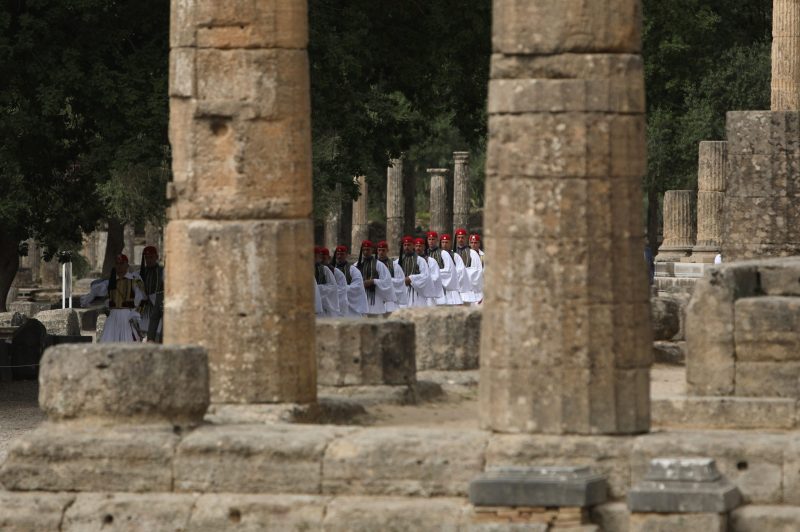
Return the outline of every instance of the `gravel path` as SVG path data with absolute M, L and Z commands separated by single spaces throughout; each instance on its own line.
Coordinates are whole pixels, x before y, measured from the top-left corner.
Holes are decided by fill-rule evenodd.
M 4 461 L 11 440 L 34 428 L 44 420 L 44 415 L 38 406 L 38 383 L 34 381 L 16 381 L 14 382 L 0 382 L 0 464 Z

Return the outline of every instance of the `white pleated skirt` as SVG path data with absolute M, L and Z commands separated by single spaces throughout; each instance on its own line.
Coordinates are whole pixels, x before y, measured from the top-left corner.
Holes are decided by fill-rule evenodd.
M 105 323 L 102 335 L 98 342 L 139 342 L 141 339 L 131 324 L 131 319 L 135 319 L 138 323 L 141 317 L 138 312 L 132 309 L 123 308 L 119 309 L 110 309 L 110 313 Z

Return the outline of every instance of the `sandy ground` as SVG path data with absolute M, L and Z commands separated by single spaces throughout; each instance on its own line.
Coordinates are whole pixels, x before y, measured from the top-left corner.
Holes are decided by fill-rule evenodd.
M 398 405 L 390 404 L 368 406 L 368 418 L 364 424 L 371 426 L 407 426 L 474 429 L 478 428 L 477 381 L 477 371 L 471 372 L 426 372 L 420 377 L 440 383 L 446 392 L 443 397 L 415 405 Z M 38 383 L 34 381 L 0 382 L 0 463 L 4 460 L 10 441 L 20 435 L 36 427 L 45 417 L 37 405 Z M 655 366 L 651 374 L 651 396 L 655 398 L 685 394 L 685 367 Z

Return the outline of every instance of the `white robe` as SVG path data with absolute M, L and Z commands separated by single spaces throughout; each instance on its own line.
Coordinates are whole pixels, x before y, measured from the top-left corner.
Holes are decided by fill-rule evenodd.
M 459 305 L 464 304 L 459 292 L 459 278 L 460 272 L 450 253 L 446 251 L 442 250 L 442 255 L 443 267 L 440 268 L 440 274 L 441 282 L 444 293 L 437 296 L 436 304 L 440 305 Z
M 323 308 L 322 301 L 318 285 L 314 279 L 314 298 L 315 314 L 318 316 L 322 316 L 324 311 Z
M 334 275 L 329 268 L 323 265 L 323 269 L 326 281 L 324 284 L 318 284 L 318 288 L 321 296 L 323 311 L 323 316 L 328 317 L 335 317 L 340 315 L 338 288 Z
M 339 316 L 344 316 L 348 307 L 347 290 L 348 286 L 347 285 L 346 278 L 343 272 L 336 268 L 333 268 L 332 272 L 333 272 L 337 285 L 339 308 Z
M 417 266 L 420 273 L 410 275 L 411 285 L 405 286 L 406 292 L 405 304 L 400 307 L 423 307 L 428 306 L 427 299 L 425 292 L 429 282 L 429 269 L 426 261 L 423 257 L 417 256 Z M 395 260 L 395 265 L 402 271 L 399 260 Z
M 368 307 L 367 314 L 381 315 L 391 311 L 386 304 L 396 302 L 396 297 L 393 284 L 392 276 L 387 267 L 381 262 L 376 259 L 378 278 L 374 279 L 375 295 L 374 302 L 370 302 L 367 296 Z
M 142 331 L 141 316 L 135 309 L 125 308 L 111 308 L 101 336 L 96 342 L 138 342 L 142 339 L 140 333 Z M 91 295 L 95 297 L 108 297 L 109 280 L 105 280 L 92 286 L 91 292 L 84 297 Z M 147 297 L 138 286 L 134 285 L 134 305 L 138 307 Z M 137 273 L 128 272 L 124 278 L 142 280 Z M 82 298 L 80 303 L 84 304 Z
M 444 292 L 441 279 L 439 266 L 435 259 L 428 257 L 426 259 L 429 271 L 429 278 L 425 292 L 428 306 L 436 306 L 439 298 L 443 296 Z
M 389 264 L 387 269 L 391 270 L 392 274 L 392 283 L 395 296 L 393 300 L 385 302 L 387 312 L 392 312 L 407 304 L 407 293 L 405 283 L 404 281 L 405 277 L 401 268 L 396 261 L 389 260 Z
M 456 262 L 462 264 L 464 273 L 463 277 L 464 279 L 460 288 L 460 292 L 462 299 L 465 303 L 477 303 L 482 300 L 482 289 L 483 269 L 479 254 L 475 250 L 469 249 L 471 266 L 467 267 L 459 255 L 456 251 Z
M 343 310 L 343 315 L 349 317 L 361 317 L 367 313 L 368 308 L 366 294 L 363 283 L 363 278 L 359 270 L 353 265 L 349 265 L 351 281 L 347 287 L 347 298 L 348 304 L 347 308 Z

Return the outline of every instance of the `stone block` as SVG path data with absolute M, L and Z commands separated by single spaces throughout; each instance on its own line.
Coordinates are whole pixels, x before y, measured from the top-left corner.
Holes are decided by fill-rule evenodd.
M 784 450 L 783 483 L 783 503 L 798 506 L 800 506 L 800 438 L 797 433 L 793 433 L 788 436 L 788 440 Z
M 643 513 L 632 513 L 630 517 L 629 532 L 683 532 L 690 531 L 717 532 L 726 532 L 728 523 L 727 516 L 723 514 L 707 513 L 677 514 Z
M 0 491 L 0 530 L 7 532 L 26 532 L 60 530 L 64 510 L 71 505 L 75 498 L 75 494 L 39 492 L 8 492 Z
M 26 316 L 18 312 L 4 312 L 0 314 L 0 326 L 6 327 L 17 326 L 21 326 L 27 318 Z
M 555 11 L 547 0 L 493 0 L 493 51 L 511 55 L 596 52 L 594 53 L 638 53 L 641 49 L 641 10 L 638 2 L 631 0 L 606 0 L 588 3 L 577 0 L 567 0 Z
M 318 496 L 294 495 L 209 494 L 199 496 L 188 526 L 189 531 L 214 531 L 239 530 L 257 532 L 281 532 L 289 530 L 322 530 L 322 521 L 329 498 Z
M 551 466 L 545 467 L 511 468 L 491 468 L 471 481 L 469 494 L 470 502 L 475 506 L 518 507 L 587 507 L 604 503 L 607 495 L 607 489 L 605 477 L 592 473 L 589 467 Z
M 778 151 L 792 152 L 796 153 L 800 145 L 798 134 L 800 130 L 800 114 L 796 111 L 784 111 L 780 112 L 766 111 L 728 111 L 726 115 L 726 136 L 729 154 L 765 154 L 770 155 Z M 731 168 L 729 164 L 729 174 Z
M 327 505 L 323 527 L 326 532 L 360 532 L 413 530 L 423 532 L 455 532 L 463 530 L 462 525 L 467 506 L 462 499 L 438 497 L 432 498 L 370 497 L 336 497 Z
M 629 528 L 630 512 L 624 502 L 610 502 L 596 506 L 591 509 L 591 521 L 599 526 L 601 531 L 625 532 L 629 532 Z
M 675 298 L 659 297 L 651 298 L 651 307 L 653 338 L 655 340 L 670 340 L 680 331 L 680 318 L 681 310 L 679 301 Z
M 800 261 L 796 258 L 789 259 L 776 259 L 763 262 L 759 264 L 758 270 L 761 289 L 765 295 L 777 296 L 800 296 Z
M 483 454 L 489 435 L 482 431 L 414 428 L 376 428 L 353 433 L 331 442 L 326 451 L 323 467 L 323 493 L 330 494 L 402 495 L 427 497 L 442 496 L 463 496 L 467 494 L 470 480 L 483 470 Z
M 591 470 L 601 474 L 608 479 L 609 493 L 612 498 L 619 498 L 625 495 L 630 485 L 630 466 L 629 459 L 634 439 L 627 437 L 599 436 L 551 435 L 510 435 L 492 434 L 486 452 L 486 468 L 545 466 L 562 463 L 589 466 Z
M 685 366 L 686 362 L 686 342 L 671 342 L 657 341 L 653 343 L 653 359 L 655 364 L 665 364 L 677 366 Z
M 749 397 L 769 397 L 800 398 L 800 362 L 754 362 L 742 361 L 736 363 L 736 377 L 735 395 Z
M 687 369 L 687 386 L 690 394 L 703 396 L 712 395 L 734 395 L 734 358 L 735 354 L 734 339 L 734 304 L 737 299 L 755 295 L 757 288 L 757 268 L 753 265 L 735 265 L 722 265 L 709 271 L 707 276 L 698 282 L 686 311 Z
M 315 328 L 311 274 L 312 233 L 310 220 L 252 221 L 170 221 L 166 231 L 167 256 L 164 343 L 183 344 L 188 343 L 199 344 L 208 350 L 211 401 L 215 403 L 235 403 L 312 402 L 316 396 Z M 210 304 L 215 310 L 214 328 L 195 317 L 208 314 Z M 196 294 L 215 294 L 212 302 Z M 308 264 L 308 270 L 297 265 Z
M 678 396 L 673 397 L 654 399 L 651 404 L 653 425 L 660 427 L 702 429 L 770 429 L 783 430 L 795 428 L 797 419 L 797 400 L 771 397 L 767 398 L 702 396 Z
M 800 297 L 768 296 L 739 299 L 735 304 L 735 321 L 734 332 L 737 364 L 741 361 L 762 362 L 800 361 Z
M 507 519 L 500 522 L 470 522 L 462 529 L 466 532 L 547 532 L 551 529 L 548 523 L 541 522 L 515 523 L 509 522 Z M 597 532 L 596 527 L 592 528 L 579 526 L 580 527 L 571 527 L 567 528 L 561 527 L 557 530 L 565 532 Z
M 430 307 L 402 309 L 394 313 L 393 317 L 412 322 L 414 327 L 416 350 L 416 370 L 443 370 L 448 371 L 477 369 L 479 365 L 479 357 L 481 314 L 481 307 Z
M 748 505 L 736 509 L 729 515 L 730 529 L 736 532 L 791 532 L 800 529 L 800 509 L 796 506 L 778 506 L 772 505 L 766 506 Z
M 256 425 L 220 425 L 200 427 L 183 439 L 177 449 L 174 468 L 175 472 L 175 490 L 184 492 L 279 493 L 320 494 L 321 490 L 323 453 L 331 442 L 348 431 L 330 426 Z
M 65 344 L 48 349 L 43 357 L 40 373 L 41 386 L 39 400 L 41 406 L 51 420 L 59 420 L 80 418 L 103 420 L 110 423 L 137 423 L 158 422 L 180 425 L 201 423 L 208 404 L 208 378 L 207 357 L 203 348 L 187 346 L 164 346 L 156 344 L 135 344 L 105 343 L 101 344 Z
M 11 312 L 17 313 L 30 318 L 41 312 L 50 310 L 52 305 L 50 302 L 42 301 L 14 301 L 8 306 L 8 310 Z
M 73 423 L 61 423 L 44 425 L 23 435 L 13 443 L 0 470 L 0 481 L 6 489 L 17 491 L 111 491 L 140 492 L 172 490 L 172 465 L 174 450 L 179 438 L 174 433 L 172 427 L 126 425 L 111 428 L 78 425 Z
M 644 114 L 564 113 L 534 113 L 515 115 L 490 115 L 486 176 L 538 178 L 567 178 L 608 179 L 637 178 L 645 173 L 644 142 Z
M 97 326 L 97 321 L 100 314 L 100 309 L 96 308 L 84 308 L 80 309 L 76 309 L 80 323 L 80 331 L 95 331 Z
M 414 324 L 394 319 L 378 320 L 328 319 L 320 319 L 316 323 L 317 380 L 319 384 L 329 386 L 388 385 L 407 385 L 416 382 L 415 347 Z
M 189 530 L 187 524 L 197 499 L 196 495 L 165 493 L 134 494 L 128 493 L 82 493 L 77 495 L 74 503 L 66 511 L 60 531 L 69 532 L 97 532 L 109 530 L 179 531 Z
M 107 317 L 105 314 L 100 314 L 97 319 L 95 335 L 96 341 L 100 339 L 102 335 Z
M 774 434 L 743 430 L 706 430 L 653 433 L 637 437 L 630 460 L 632 484 L 636 484 L 645 476 L 651 459 L 666 456 L 714 458 L 721 473 L 740 489 L 746 503 L 780 504 L 783 499 L 783 452 L 788 443 L 788 436 L 778 433 Z

